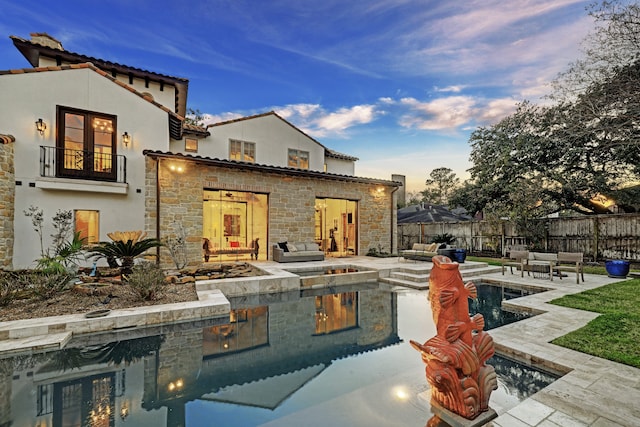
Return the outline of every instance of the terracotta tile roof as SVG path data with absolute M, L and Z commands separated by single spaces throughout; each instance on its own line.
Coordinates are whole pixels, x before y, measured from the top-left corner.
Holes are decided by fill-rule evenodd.
M 183 125 L 183 132 L 187 134 L 197 135 L 202 136 L 209 136 L 211 132 L 208 132 L 206 127 L 199 126 L 184 122 Z
M 153 150 L 143 150 L 143 155 L 155 158 L 170 158 L 191 161 L 207 165 L 229 168 L 259 171 L 292 176 L 298 176 L 341 181 L 361 183 L 382 185 L 394 187 L 401 187 L 402 183 L 394 181 L 329 173 L 324 172 L 285 167 L 260 164 L 213 158 L 196 155 L 168 152 Z
M 15 142 L 15 137 L 11 135 L 7 134 L 0 134 L 0 144 L 8 144 L 14 142 Z
M 331 157 L 339 159 L 354 161 L 360 160 L 356 157 L 345 154 L 326 148 L 325 150 L 325 154 L 327 157 Z
M 255 115 L 242 117 L 235 119 L 225 121 L 207 125 L 207 128 L 212 127 L 220 126 L 239 122 L 263 117 L 272 116 L 276 117 L 297 131 L 313 141 L 325 149 L 325 155 L 336 158 L 355 161 L 359 160 L 358 158 L 337 152 L 328 148 L 321 143 L 317 140 L 298 128 L 294 125 L 279 115 L 274 111 L 270 111 L 268 112 Z
M 64 50 L 60 43 L 60 49 L 38 43 L 15 36 L 10 36 L 15 46 L 29 62 L 34 67 L 39 66 L 39 57 L 43 56 L 61 61 L 75 64 L 82 63 L 92 63 L 97 67 L 108 72 L 134 76 L 140 78 L 147 79 L 163 84 L 173 84 L 176 88 L 176 112 L 183 115 L 186 114 L 186 102 L 189 80 L 185 78 L 177 77 L 158 73 L 81 54 Z M 32 36 L 43 35 L 53 40 L 54 38 L 45 33 L 31 33 Z
M 56 66 L 29 68 L 0 71 L 0 75 L 9 75 L 56 71 L 61 71 L 75 69 L 89 69 L 108 79 L 119 86 L 136 95 L 164 111 L 168 113 L 169 117 L 169 128 L 172 139 L 182 139 L 182 124 L 184 118 L 163 105 L 153 100 L 151 97 L 140 92 L 128 85 L 118 80 L 106 72 L 97 67 L 91 63 L 84 63 L 82 64 L 75 64 Z

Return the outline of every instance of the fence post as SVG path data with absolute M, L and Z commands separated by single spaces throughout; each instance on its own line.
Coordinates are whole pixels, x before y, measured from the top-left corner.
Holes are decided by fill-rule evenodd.
M 593 258 L 594 262 L 597 262 L 598 256 L 599 234 L 599 220 L 598 215 L 595 215 L 593 219 Z

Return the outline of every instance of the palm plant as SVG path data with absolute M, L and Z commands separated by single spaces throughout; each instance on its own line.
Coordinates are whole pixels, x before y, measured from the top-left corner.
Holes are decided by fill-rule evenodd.
M 107 234 L 114 241 L 110 242 L 101 242 L 91 251 L 90 256 L 95 259 L 105 258 L 109 260 L 115 259 L 120 261 L 120 269 L 123 280 L 131 273 L 135 258 L 143 254 L 151 248 L 162 246 L 162 242 L 154 238 L 144 238 L 147 233 L 137 232 L 119 232 Z

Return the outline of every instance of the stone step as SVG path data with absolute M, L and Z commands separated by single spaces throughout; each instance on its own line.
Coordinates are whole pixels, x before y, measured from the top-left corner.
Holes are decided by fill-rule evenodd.
M 401 287 L 421 290 L 427 290 L 429 286 L 428 280 L 424 282 L 418 282 L 400 279 L 388 277 L 389 278 L 380 278 L 379 281 L 383 283 L 389 284 L 395 286 L 399 286 Z
M 389 277 L 394 279 L 398 279 L 407 281 L 418 282 L 423 282 L 428 281 L 429 277 L 429 272 L 424 273 L 406 272 L 399 272 L 395 271 L 390 273 Z
M 393 285 L 416 289 L 428 289 L 429 285 L 429 274 L 421 274 L 409 273 L 401 271 L 395 271 L 390 273 L 389 277 L 380 279 L 381 282 Z M 463 280 L 467 281 L 473 279 L 477 280 L 484 274 L 496 273 L 501 271 L 501 267 L 497 266 L 490 266 L 487 264 L 470 264 L 471 268 L 465 268 L 460 270 Z

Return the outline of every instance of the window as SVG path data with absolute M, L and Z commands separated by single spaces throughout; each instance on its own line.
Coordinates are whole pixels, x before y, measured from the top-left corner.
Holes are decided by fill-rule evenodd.
M 230 139 L 230 160 L 235 160 L 253 163 L 255 163 L 255 143 L 251 142 Z
M 58 128 L 56 153 L 58 160 L 56 164 L 58 176 L 87 178 L 107 180 L 116 180 L 116 116 L 109 115 L 79 110 L 58 106 Z
M 198 150 L 198 140 L 193 138 L 185 138 L 185 151 L 190 152 L 197 152 Z
M 75 232 L 80 232 L 80 238 L 86 239 L 85 244 L 99 243 L 99 211 L 87 210 L 74 210 L 75 222 Z
M 291 167 L 303 169 L 309 169 L 309 151 L 303 151 L 295 149 L 288 149 L 288 166 Z

